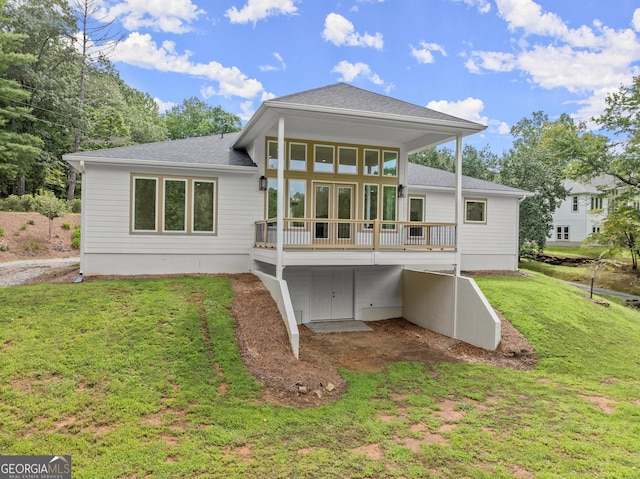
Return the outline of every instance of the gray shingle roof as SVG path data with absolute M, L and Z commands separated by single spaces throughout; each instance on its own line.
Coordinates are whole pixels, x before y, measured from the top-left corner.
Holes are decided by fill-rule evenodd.
M 143 144 L 99 150 L 74 153 L 65 155 L 65 159 L 72 160 L 80 160 L 88 158 L 120 159 L 125 160 L 212 165 L 247 166 L 257 166 L 251 159 L 245 150 L 239 150 L 231 149 L 231 145 L 239 133 L 228 133 L 223 136 L 219 135 L 208 136 Z
M 409 162 L 407 180 L 410 186 L 427 186 L 445 188 L 455 188 L 456 180 L 456 175 L 451 172 L 421 165 Z M 463 189 L 482 190 L 519 194 L 528 194 L 523 190 L 463 175 L 462 178 L 462 185 Z
M 323 87 L 309 90 L 269 100 L 268 103 L 285 103 L 342 109 L 380 114 L 390 114 L 443 121 L 462 122 L 471 125 L 479 125 L 476 123 L 387 96 L 362 89 L 343 83 L 339 83 Z

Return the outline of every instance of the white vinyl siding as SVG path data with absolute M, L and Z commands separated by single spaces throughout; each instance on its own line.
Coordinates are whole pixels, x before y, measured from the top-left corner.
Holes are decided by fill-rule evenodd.
M 168 255 L 174 255 L 177 260 L 173 272 L 181 272 L 180 268 L 188 272 L 200 271 L 207 267 L 231 270 L 249 271 L 249 253 L 253 246 L 255 221 L 262 219 L 264 195 L 256 186 L 255 176 L 232 172 L 226 174 L 218 173 L 217 194 L 217 235 L 205 234 L 130 234 L 131 171 L 125 168 L 118 170 L 97 165 L 87 165 L 83 178 L 87 208 L 83 213 L 84 274 L 141 274 L 149 271 L 135 271 L 131 273 L 133 261 L 157 263 L 159 268 L 170 260 Z M 202 177 L 211 176 L 211 172 L 175 171 L 170 177 Z M 146 172 L 136 168 L 140 176 L 153 177 L 153 171 Z M 101 271 L 94 270 L 92 265 L 100 263 Z M 208 272 L 222 272 L 207 269 Z

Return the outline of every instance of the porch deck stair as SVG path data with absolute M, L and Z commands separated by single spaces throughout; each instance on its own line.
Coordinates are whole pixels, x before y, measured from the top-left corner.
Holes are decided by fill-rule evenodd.
M 331 321 L 316 321 L 304 324 L 307 328 L 316 333 L 332 333 L 355 332 L 371 332 L 372 330 L 364 321 L 346 320 L 337 321 L 333 320 Z

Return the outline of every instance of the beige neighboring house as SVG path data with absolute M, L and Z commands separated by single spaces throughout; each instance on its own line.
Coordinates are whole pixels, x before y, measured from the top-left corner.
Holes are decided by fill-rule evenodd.
M 518 266 L 518 211 L 526 191 L 412 164 L 408 160 L 409 154 L 455 140 L 460 163 L 463 137 L 485 130 L 485 126 L 376 93 L 340 83 L 265 101 L 239 133 L 212 136 L 69 154 L 63 158 L 83 175 L 81 269 L 84 275 L 253 272 L 261 278 L 278 304 L 288 331 L 294 356 L 299 354 L 298 328 L 332 322 L 381 320 L 401 316 L 424 327 L 487 349 L 496 349 L 500 339 L 500 321 L 473 281 L 460 275 L 461 270 L 516 270 Z

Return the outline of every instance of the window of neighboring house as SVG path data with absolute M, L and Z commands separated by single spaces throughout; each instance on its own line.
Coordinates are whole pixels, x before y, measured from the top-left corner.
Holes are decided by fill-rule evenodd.
M 556 240 L 559 241 L 568 241 L 569 239 L 569 226 L 556 226 Z
M 131 229 L 133 233 L 155 233 L 159 231 L 163 233 L 216 233 L 216 179 L 197 179 L 132 176 L 132 214 Z M 158 228 L 158 212 L 161 212 L 161 229 Z M 159 185 L 162 185 L 162 193 L 160 194 Z
M 634 201 L 633 204 L 633 206 L 635 209 L 640 211 L 640 201 Z
M 397 152 L 391 151 L 383 151 L 383 176 L 397 176 L 398 156 Z
M 267 141 L 267 167 L 271 169 L 278 169 L 278 141 Z
M 296 171 L 306 171 L 307 165 L 307 145 L 302 143 L 293 143 L 293 142 L 289 144 L 289 169 Z
M 364 149 L 364 175 L 379 175 L 380 171 L 380 151 L 376 150 Z
M 598 210 L 603 208 L 603 201 L 602 197 L 598 196 L 592 196 L 591 199 L 591 210 Z
M 163 224 L 162 230 L 165 232 L 186 232 L 186 216 L 187 184 L 186 180 L 178 179 L 164 179 Z
M 278 180 L 275 178 L 268 178 L 267 183 L 267 219 L 273 219 L 277 218 L 277 192 Z
M 338 173 L 345 174 L 356 174 L 358 166 L 357 163 L 357 149 L 352 147 L 338 147 Z
M 314 145 L 314 172 L 334 173 L 334 147 L 325 145 Z
M 306 191 L 306 180 L 293 180 L 289 180 L 289 207 L 288 216 L 291 218 L 304 218 L 306 209 L 305 210 L 306 201 L 305 203 Z M 303 227 L 305 226 L 304 222 L 291 222 L 290 227 Z
M 578 212 L 579 210 L 579 200 L 578 196 L 572 196 L 571 202 L 572 201 L 571 211 L 574 212 Z
M 133 215 L 132 226 L 134 231 L 141 232 L 157 232 L 157 208 L 158 182 L 157 178 L 133 177 Z
M 465 222 L 470 223 L 486 223 L 486 200 L 472 199 L 465 199 Z
M 592 233 L 599 233 L 600 231 L 600 227 L 598 226 L 593 226 L 592 229 Z

